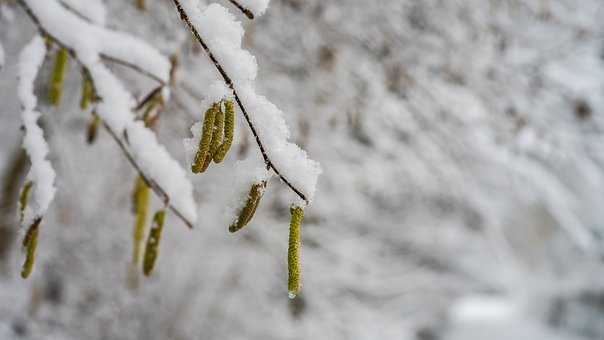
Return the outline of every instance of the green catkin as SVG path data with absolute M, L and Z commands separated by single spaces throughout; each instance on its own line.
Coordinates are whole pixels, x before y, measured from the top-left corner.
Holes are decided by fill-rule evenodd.
M 67 67 L 68 57 L 68 50 L 64 48 L 60 48 L 56 54 L 55 61 L 49 92 L 49 100 L 52 105 L 57 106 L 59 105 L 61 100 L 64 80 Z
M 192 165 L 192 173 L 199 173 L 205 171 L 204 166 L 207 157 L 210 150 L 210 146 L 212 138 L 214 127 L 214 123 L 216 112 L 219 111 L 219 104 L 214 104 L 206 111 L 203 124 L 202 133 L 199 144 L 199 148 L 196 154 L 194 161 Z
M 165 216 L 165 210 L 161 210 L 156 212 L 153 218 L 153 226 L 150 232 L 148 237 L 144 255 L 143 269 L 143 273 L 148 276 L 152 273 L 156 259 L 157 259 L 159 249 L 159 245 L 163 228 Z
M 304 209 L 298 206 L 292 206 L 290 209 L 291 217 L 289 233 L 288 256 L 288 296 L 293 299 L 299 293 L 301 286 L 301 268 L 300 259 L 301 237 L 301 225 L 304 215 Z
M 96 112 L 92 112 L 90 120 L 87 127 L 87 132 L 86 139 L 88 144 L 93 144 L 96 139 L 98 132 L 98 128 L 100 124 L 101 120 L 97 113 Z
M 26 181 L 21 191 L 19 198 L 19 210 L 20 222 L 23 222 L 25 214 L 25 210 L 27 206 L 29 199 L 30 192 L 33 185 L 33 182 L 29 181 Z
M 81 92 L 80 107 L 83 111 L 87 109 L 90 102 L 93 101 L 94 93 L 92 82 L 88 76 L 83 72 L 82 73 L 82 79 Z
M 214 159 L 214 156 L 217 152 L 223 142 L 223 137 L 225 121 L 225 114 L 223 110 L 219 109 L 216 113 L 214 123 L 214 127 L 210 149 L 209 157 Z
M 143 240 L 146 220 L 147 219 L 150 196 L 150 189 L 145 182 L 143 178 L 139 176 L 136 181 L 135 187 L 133 193 L 133 208 L 135 215 L 135 224 L 133 234 L 133 246 L 132 261 L 134 265 L 138 265 L 140 257 L 140 252 Z
M 23 264 L 21 273 L 21 277 L 24 279 L 28 278 L 32 271 L 35 260 L 35 254 L 37 246 L 38 235 L 41 218 L 37 218 L 28 229 L 28 230 L 23 241 L 22 246 L 25 252 L 26 256 L 25 262 Z
M 234 135 L 234 104 L 232 100 L 228 100 L 224 102 L 225 109 L 224 116 L 224 134 L 223 141 L 219 148 L 213 157 L 214 162 L 218 164 L 218 163 L 222 162 L 229 150 L 232 144 Z
M 263 195 L 266 186 L 266 182 L 260 182 L 262 183 L 257 183 L 252 186 L 249 192 L 245 206 L 241 210 L 237 219 L 234 223 L 229 226 L 229 231 L 233 233 L 238 231 L 247 225 L 251 220 L 254 215 L 256 210 Z

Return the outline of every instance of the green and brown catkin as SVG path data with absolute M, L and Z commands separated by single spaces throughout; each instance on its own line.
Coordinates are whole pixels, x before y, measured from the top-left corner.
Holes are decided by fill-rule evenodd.
M 144 257 L 143 268 L 143 272 L 147 277 L 152 273 L 158 254 L 161 235 L 163 229 L 165 216 L 165 210 L 161 210 L 156 212 L 153 219 L 153 225 L 148 237 Z
M 225 111 L 224 109 L 224 121 L 223 125 L 224 129 L 222 143 L 213 155 L 213 159 L 216 164 L 222 162 L 229 150 L 232 144 L 234 135 L 234 104 L 232 100 L 228 100 L 224 102 Z
M 20 222 L 23 222 L 25 215 L 25 210 L 26 210 L 29 199 L 29 197 L 33 183 L 32 181 L 26 181 L 20 193 L 19 198 L 19 210 Z
M 100 118 L 96 112 L 92 112 L 89 122 L 88 122 L 86 138 L 88 144 L 93 144 L 96 139 L 98 133 L 98 129 L 101 122 Z
M 210 148 L 210 152 L 208 157 L 213 159 L 215 154 L 216 154 L 223 142 L 224 134 L 225 118 L 225 114 L 223 110 L 219 109 L 215 115 L 214 124 L 214 128 Z
M 136 0 L 136 5 L 138 9 L 143 10 L 146 8 L 145 0 Z
M 210 150 L 214 128 L 215 117 L 220 108 L 218 103 L 215 103 L 206 111 L 203 124 L 202 131 L 202 135 L 199 144 L 199 148 L 195 156 L 194 161 L 192 165 L 192 173 L 200 173 L 204 171 L 207 167 L 206 159 L 208 157 Z
M 135 224 L 133 232 L 133 246 L 132 261 L 134 265 L 138 265 L 140 257 L 140 253 L 144 235 L 145 226 L 147 218 L 150 198 L 150 189 L 145 182 L 143 178 L 139 176 L 136 181 L 132 196 L 133 204 L 133 209 L 135 216 Z
M 301 237 L 301 225 L 304 215 L 304 209 L 298 206 L 292 206 L 290 209 L 291 217 L 289 233 L 288 254 L 288 293 L 290 298 L 295 298 L 299 292 L 301 287 L 301 268 L 300 259 Z
M 256 211 L 260 201 L 264 193 L 264 190 L 266 186 L 266 182 L 264 181 L 260 183 L 255 183 L 251 188 L 248 195 L 246 202 L 244 206 L 241 210 L 235 222 L 229 226 L 229 231 L 233 233 L 238 231 L 244 227 L 250 222 L 254 215 Z
M 94 101 L 94 90 L 92 82 L 89 76 L 83 71 L 82 73 L 81 96 L 80 103 L 80 107 L 82 110 L 86 110 L 90 103 Z
M 22 267 L 21 276 L 24 280 L 31 274 L 35 260 L 35 256 L 37 244 L 39 229 L 41 218 L 37 218 L 28 229 L 22 244 L 26 257 L 25 261 Z
M 63 86 L 68 60 L 68 50 L 64 48 L 60 48 L 57 52 L 55 59 L 55 62 L 52 74 L 51 82 L 49 92 L 49 100 L 52 105 L 57 106 L 60 104 L 61 99 L 63 90 Z

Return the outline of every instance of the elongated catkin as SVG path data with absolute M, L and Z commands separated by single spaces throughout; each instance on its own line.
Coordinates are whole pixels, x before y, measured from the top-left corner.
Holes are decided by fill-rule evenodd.
M 148 213 L 148 209 L 150 197 L 150 189 L 146 184 L 142 177 L 138 176 L 133 193 L 133 208 L 135 215 L 135 224 L 133 232 L 133 247 L 132 260 L 133 264 L 138 265 L 140 256 L 140 252 L 144 235 L 145 226 Z
M 256 210 L 263 195 L 266 184 L 266 182 L 261 182 L 253 185 L 250 190 L 245 204 L 241 210 L 235 222 L 232 223 L 229 227 L 229 231 L 233 233 L 238 231 L 247 225 L 251 220 L 254 215 Z
M 161 210 L 156 212 L 153 219 L 153 225 L 148 237 L 144 257 L 143 268 L 143 272 L 147 277 L 152 273 L 158 254 L 159 250 L 159 246 L 161 238 L 161 234 L 163 229 L 165 216 L 165 210 Z
M 222 143 L 214 155 L 213 159 L 215 163 L 219 163 L 223 161 L 231 146 L 233 142 L 234 132 L 234 104 L 232 100 L 228 100 L 224 102 L 225 111 L 224 114 L 224 135 Z
M 39 230 L 39 226 L 42 219 L 38 217 L 29 227 L 27 232 L 22 242 L 22 246 L 26 255 L 25 261 L 22 267 L 21 276 L 24 280 L 31 274 L 35 260 L 35 256 L 37 245 L 38 236 Z
M 23 222 L 25 215 L 25 210 L 27 207 L 32 186 L 33 186 L 33 182 L 29 181 L 26 181 L 22 189 L 21 190 L 19 197 L 19 210 L 20 222 Z
M 55 62 L 53 70 L 49 92 L 49 100 L 52 105 L 57 106 L 60 104 L 61 99 L 63 90 L 63 86 L 68 60 L 68 50 L 64 48 L 60 48 L 57 53 L 55 58 Z
M 199 173 L 205 171 L 204 166 L 205 161 L 208 154 L 210 150 L 210 146 L 212 138 L 214 127 L 214 122 L 216 113 L 219 109 L 218 104 L 214 104 L 206 111 L 205 115 L 202 130 L 202 135 L 199 143 L 199 147 L 192 165 L 192 173 Z
M 288 293 L 290 298 L 295 298 L 299 292 L 301 287 L 301 266 L 300 259 L 301 237 L 301 225 L 304 215 L 304 209 L 298 206 L 292 206 L 290 209 L 291 217 L 289 233 L 288 254 Z
M 85 72 L 82 72 L 82 80 L 81 91 L 80 108 L 85 111 L 88 107 L 89 103 L 93 101 L 94 99 L 94 91 L 92 82 L 89 77 Z

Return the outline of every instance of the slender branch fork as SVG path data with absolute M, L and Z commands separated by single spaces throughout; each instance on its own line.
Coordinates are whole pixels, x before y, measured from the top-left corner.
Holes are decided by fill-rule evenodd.
M 193 223 L 186 218 L 178 209 L 169 203 L 170 199 L 165 190 L 155 181 L 145 175 L 141 167 L 136 161 L 124 142 L 105 122 L 104 125 L 105 128 L 113 138 L 126 158 L 142 179 L 154 192 L 157 196 L 161 198 L 165 205 L 189 228 L 193 229 Z M 17 0 L 19 4 L 34 23 L 42 35 L 48 36 L 61 47 L 67 49 L 72 57 L 84 68 L 86 72 L 89 72 L 85 65 L 77 58 L 77 54 L 69 47 L 56 38 L 42 26 L 38 18 L 23 0 Z M 160 85 L 144 98 L 139 106 L 145 103 L 151 96 L 155 94 L 167 84 L 157 77 L 147 72 L 144 72 L 136 66 L 123 61 L 112 58 L 105 58 L 111 61 L 117 62 L 143 74 L 157 81 Z
M 288 181 L 279 171 L 270 159 L 262 142 L 250 118 L 248 113 L 239 96 L 231 79 L 202 38 L 197 30 L 190 20 L 186 12 L 181 5 L 180 0 L 173 0 L 181 19 L 188 27 L 202 47 L 225 82 L 232 92 L 238 105 L 242 112 L 259 148 L 265 163 L 268 170 L 272 169 L 275 174 L 295 193 L 308 204 L 309 202 L 305 195 Z M 244 8 L 234 0 L 229 0 L 247 15 L 245 7 Z

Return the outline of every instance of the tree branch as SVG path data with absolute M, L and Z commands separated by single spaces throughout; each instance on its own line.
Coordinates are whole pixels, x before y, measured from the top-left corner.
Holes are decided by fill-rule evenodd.
M 192 229 L 193 225 L 179 210 L 169 203 L 170 199 L 165 190 L 156 182 L 152 179 L 146 176 L 120 137 L 103 121 L 104 126 L 109 133 L 118 145 L 126 158 L 133 167 L 149 187 L 153 189 L 154 193 L 161 198 L 165 205 L 168 206 L 173 213 L 182 220 L 187 227 Z M 25 11 L 37 27 L 41 34 L 48 36 L 61 47 L 67 49 L 74 60 L 75 60 L 83 67 L 85 71 L 89 73 L 87 68 L 77 57 L 75 51 L 68 46 L 57 39 L 44 28 L 29 6 L 22 0 L 17 0 L 19 4 Z M 160 90 L 165 84 L 164 82 L 154 77 L 152 77 L 160 82 L 160 86 L 152 91 L 150 95 Z M 142 73 L 141 70 L 136 67 L 132 67 L 133 69 Z M 132 66 L 127 63 L 123 63 L 125 66 Z M 145 98 L 149 98 L 148 94 Z
M 247 19 L 253 20 L 254 18 L 254 13 L 250 10 L 241 5 L 238 1 L 234 0 L 228 0 L 235 6 L 249 18 Z
M 237 103 L 242 112 L 259 148 L 267 168 L 272 170 L 289 188 L 308 204 L 309 202 L 305 195 L 300 190 L 295 187 L 283 176 L 272 162 L 268 155 L 243 103 L 242 102 L 237 92 L 231 79 L 202 38 L 199 33 L 190 20 L 185 10 L 183 9 L 179 0 L 173 0 L 181 19 L 187 26 L 193 34 L 196 39 L 200 44 L 229 88 L 230 88 Z

